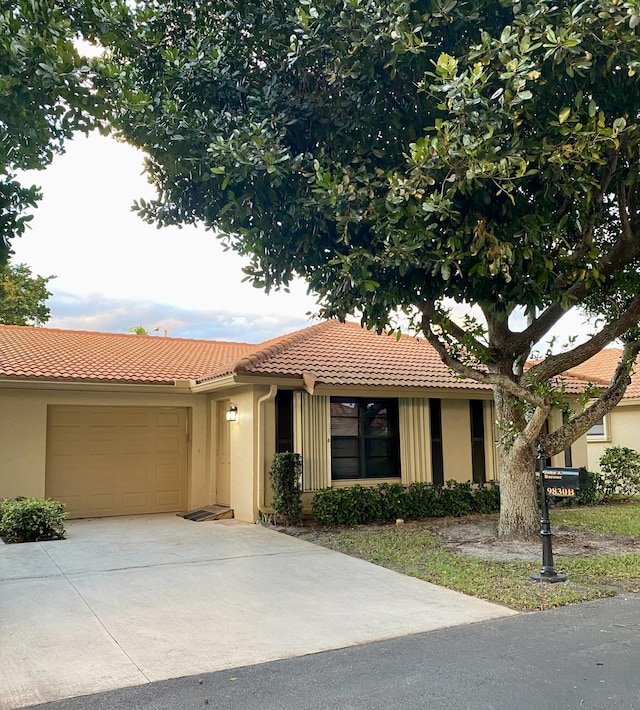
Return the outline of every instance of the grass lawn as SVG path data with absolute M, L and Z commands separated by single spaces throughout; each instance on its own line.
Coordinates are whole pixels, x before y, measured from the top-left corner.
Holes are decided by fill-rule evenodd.
M 640 553 L 555 557 L 554 566 L 568 576 L 567 582 L 554 584 L 534 582 L 528 576 L 540 570 L 541 556 L 537 562 L 514 560 L 498 561 L 454 553 L 441 543 L 434 531 L 432 522 L 428 522 L 383 526 L 367 526 L 345 529 L 315 531 L 299 535 L 322 545 L 420 579 L 505 605 L 518 610 L 538 610 L 625 593 L 640 592 Z M 551 513 L 552 529 L 560 525 L 567 529 L 618 535 L 640 535 L 640 501 L 622 505 L 556 510 Z

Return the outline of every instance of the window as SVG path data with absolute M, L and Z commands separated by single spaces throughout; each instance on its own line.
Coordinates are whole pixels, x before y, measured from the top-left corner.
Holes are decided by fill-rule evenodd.
M 442 424 L 441 399 L 429 399 L 430 417 L 431 453 L 432 475 L 432 482 L 435 484 L 444 485 L 444 466 L 443 453 L 442 430 Z
M 587 437 L 599 438 L 604 439 L 606 436 L 606 432 L 604 418 L 600 418 L 587 432 Z
M 474 483 L 486 483 L 485 447 L 484 424 L 484 405 L 482 400 L 470 400 L 470 413 L 472 456 L 472 471 Z
M 400 478 L 398 408 L 397 400 L 332 397 L 330 405 L 331 411 L 331 459 L 332 479 L 337 480 L 367 478 Z
M 289 452 L 293 452 L 293 392 L 289 390 L 278 390 L 275 400 L 276 420 L 276 453 Z

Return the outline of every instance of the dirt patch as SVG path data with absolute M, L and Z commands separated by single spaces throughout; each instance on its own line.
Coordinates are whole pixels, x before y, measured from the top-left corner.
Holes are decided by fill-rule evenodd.
M 466 519 L 456 519 L 448 518 L 425 521 L 403 523 L 404 528 L 429 528 L 442 546 L 457 554 L 497 561 L 516 560 L 537 561 L 541 559 L 541 542 L 539 538 L 530 542 L 505 541 L 497 538 L 497 516 L 474 516 Z M 554 557 L 591 557 L 610 554 L 640 553 L 640 538 L 633 536 L 612 535 L 572 530 L 555 525 L 552 529 L 553 536 L 552 540 Z M 320 544 L 327 544 L 328 539 L 341 528 L 326 528 L 321 526 L 307 525 L 298 527 L 279 527 L 280 531 Z M 370 525 L 371 529 L 388 526 Z
M 434 528 L 434 533 L 443 546 L 456 553 L 491 560 L 520 560 L 535 561 L 541 558 L 541 541 L 521 542 L 499 540 L 497 536 L 497 523 L 492 520 L 479 520 L 477 521 L 463 521 Z M 628 553 L 640 553 L 640 540 L 636 537 L 604 534 L 571 530 L 559 526 L 552 529 L 553 552 L 555 557 L 570 556 L 592 557 L 600 555 Z

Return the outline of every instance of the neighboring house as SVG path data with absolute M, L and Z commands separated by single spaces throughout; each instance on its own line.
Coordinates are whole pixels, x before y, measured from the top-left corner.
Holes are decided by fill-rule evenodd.
M 640 451 L 640 357 L 635 364 L 630 383 L 621 402 L 601 420 L 587 432 L 588 469 L 592 471 L 600 471 L 599 460 L 606 448 L 613 446 L 621 446 Z M 606 348 L 579 366 L 570 370 L 567 374 L 604 387 L 608 386 L 621 357 L 622 349 L 616 348 Z
M 292 450 L 302 454 L 305 507 L 321 487 L 388 482 L 494 480 L 497 476 L 495 414 L 491 388 L 454 376 L 424 339 L 374 334 L 354 323 L 325 322 L 258 345 L 0 325 L 0 497 L 44 496 L 65 501 L 72 518 L 191 510 L 213 504 L 230 506 L 238 519 L 254 521 L 271 500 L 268 471 L 275 452 Z M 553 458 L 552 465 L 586 465 L 586 444 L 583 437 L 570 451 Z M 583 384 L 569 381 L 569 392 L 577 393 Z M 228 413 L 236 409 L 237 421 L 228 421 Z

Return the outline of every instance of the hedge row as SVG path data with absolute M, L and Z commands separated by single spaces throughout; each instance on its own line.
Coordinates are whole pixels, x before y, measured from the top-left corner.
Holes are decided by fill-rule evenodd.
M 448 481 L 445 485 L 419 482 L 406 487 L 399 484 L 383 484 L 373 487 L 354 486 L 343 488 L 326 488 L 318 491 L 312 501 L 312 512 L 318 522 L 325 525 L 346 525 L 391 522 L 399 518 L 407 520 L 419 520 L 434 517 L 454 516 L 459 517 L 474 513 L 494 513 L 499 511 L 500 501 L 499 485 L 495 482 L 476 485 L 469 482 Z M 559 506 L 576 505 L 592 505 L 601 499 L 599 488 L 600 476 L 588 471 L 588 485 L 577 493 L 575 498 L 550 498 L 550 504 Z
M 445 485 L 418 482 L 405 487 L 400 484 L 382 484 L 374 487 L 352 486 L 344 488 L 327 488 L 317 491 L 312 502 L 312 512 L 318 522 L 325 525 L 345 525 L 390 522 L 400 518 L 407 520 L 417 520 L 433 517 L 462 516 L 472 513 L 491 513 L 499 511 L 499 487 L 493 482 L 477 486 L 467 482 L 448 481 Z

